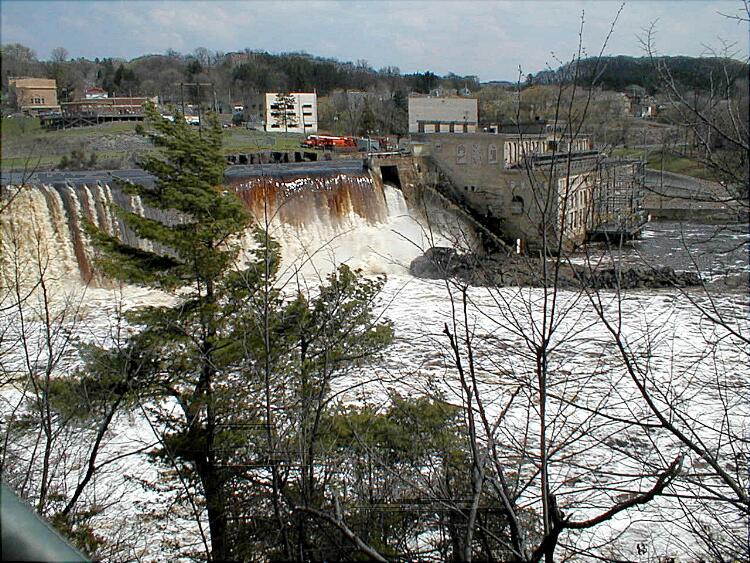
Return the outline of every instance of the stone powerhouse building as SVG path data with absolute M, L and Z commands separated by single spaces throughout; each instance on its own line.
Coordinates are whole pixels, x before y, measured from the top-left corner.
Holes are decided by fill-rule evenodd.
M 592 148 L 588 139 L 581 137 L 570 139 L 559 133 L 545 133 L 533 136 L 482 133 L 464 134 L 412 134 L 414 157 L 435 170 L 438 187 L 452 199 L 467 209 L 508 243 L 530 250 L 540 249 L 546 231 L 549 249 L 553 249 L 559 240 L 563 249 L 570 249 L 588 240 L 599 238 L 615 240 L 637 236 L 646 218 L 642 210 L 643 188 L 643 168 L 639 161 L 610 159 Z

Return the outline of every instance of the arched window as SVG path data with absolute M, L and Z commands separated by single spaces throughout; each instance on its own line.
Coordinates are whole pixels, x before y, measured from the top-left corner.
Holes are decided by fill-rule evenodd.
M 513 196 L 511 203 L 511 214 L 518 215 L 524 213 L 524 203 L 523 199 L 519 196 Z

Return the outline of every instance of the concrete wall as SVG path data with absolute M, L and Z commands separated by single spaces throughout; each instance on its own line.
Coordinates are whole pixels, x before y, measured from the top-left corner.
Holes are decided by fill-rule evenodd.
M 409 133 L 433 133 L 439 128 L 440 132 L 465 132 L 472 133 L 476 132 L 478 120 L 478 104 L 476 99 L 456 96 L 447 97 L 419 96 L 411 95 L 408 100 L 409 128 Z

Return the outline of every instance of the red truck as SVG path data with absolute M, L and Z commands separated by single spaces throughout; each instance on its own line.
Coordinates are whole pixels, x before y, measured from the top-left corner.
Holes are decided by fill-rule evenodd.
M 309 135 L 306 140 L 302 143 L 302 146 L 308 148 L 330 149 L 349 150 L 357 150 L 357 142 L 356 138 L 352 137 L 317 135 Z

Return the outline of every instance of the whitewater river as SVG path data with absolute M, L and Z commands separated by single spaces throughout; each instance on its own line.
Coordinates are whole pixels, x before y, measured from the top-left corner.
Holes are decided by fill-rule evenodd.
M 626 369 L 625 358 L 635 364 L 658 406 L 675 405 L 701 428 L 706 444 L 722 457 L 741 445 L 725 443 L 727 425 L 736 437 L 748 434 L 748 350 L 732 330 L 747 338 L 748 294 L 742 289 L 706 294 L 698 289 L 688 290 L 634 290 L 621 295 L 604 291 L 598 297 L 564 290 L 556 298 L 548 359 L 548 445 L 554 452 L 549 476 L 561 506 L 574 520 L 592 517 L 653 482 L 639 477 L 665 467 L 682 452 L 684 473 L 692 475 L 704 466 L 664 431 L 647 429 L 627 421 L 654 422 Z M 522 288 L 469 288 L 464 318 L 461 289 L 443 281 L 419 280 L 408 275 L 408 262 L 431 244 L 449 244 L 450 236 L 433 235 L 411 216 L 401 195 L 386 189 L 387 219 L 376 224 L 353 214 L 338 225 L 275 226 L 284 251 L 284 277 L 305 280 L 310 287 L 334 264 L 345 261 L 369 275 L 388 275 L 377 307 L 380 315 L 394 324 L 396 339 L 381 361 L 333 384 L 344 401 L 381 403 L 393 391 L 408 395 L 438 393 L 459 406 L 465 399 L 444 328 L 462 335 L 462 361 L 467 363 L 466 340 L 472 341 L 479 397 L 489 414 L 504 464 L 532 483 L 521 497 L 527 507 L 538 509 L 534 463 L 539 405 L 535 355 L 529 344 L 541 342 L 540 327 L 552 311 L 549 291 Z M 139 546 L 130 556 L 171 560 L 170 541 L 177 539 L 200 550 L 200 531 L 184 509 L 170 508 L 171 492 L 143 489 L 138 481 L 155 481 L 156 472 L 139 453 L 114 463 L 95 481 L 92 494 L 119 499 L 118 509 L 95 521 L 106 536 Z M 691 525 L 675 496 L 626 512 L 593 532 L 566 536 L 562 542 L 572 551 L 594 545 L 605 545 L 597 551 L 606 557 L 652 562 L 659 556 L 696 557 L 702 547 L 687 530 Z M 706 225 L 655 223 L 646 227 L 642 238 L 622 251 L 624 261 L 692 270 L 696 263 L 707 275 L 748 272 L 747 233 L 739 227 L 717 231 Z M 53 344 L 61 343 L 55 371 L 68 372 L 79 364 L 78 346 L 83 343 L 107 345 L 129 328 L 118 321 L 121 312 L 143 304 L 170 303 L 170 296 L 138 288 L 87 288 L 72 282 L 54 286 L 54 302 L 71 304 L 77 314 L 60 319 Z M 4 374 L 24 373 L 29 365 L 43 366 L 48 358 L 39 326 L 40 303 L 31 297 L 23 326 L 14 311 L 6 311 L 0 345 Z M 104 455 L 148 448 L 156 441 L 143 409 L 119 417 Z M 700 521 L 728 533 L 742 534 L 744 521 L 730 510 L 716 517 L 707 511 Z M 593 304 L 600 304 L 605 319 L 620 324 L 627 356 L 620 353 Z M 4 411 L 18 404 L 21 383 L 3 388 Z M 32 354 L 24 355 L 17 338 L 25 329 Z M 692 491 L 687 483 L 671 490 L 676 495 Z M 729 330 L 707 319 L 718 317 L 726 321 Z M 76 470 L 61 481 L 75 483 Z M 75 267 L 69 263 L 60 280 Z M 148 519 L 158 516 L 158 526 Z

